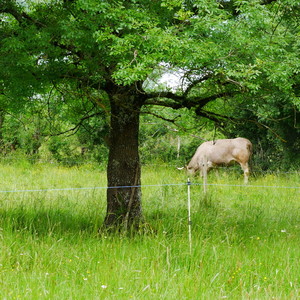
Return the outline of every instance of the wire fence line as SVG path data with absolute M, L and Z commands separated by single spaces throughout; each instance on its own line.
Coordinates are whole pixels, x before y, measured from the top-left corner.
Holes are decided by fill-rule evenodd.
M 179 186 L 188 186 L 186 185 L 195 186 L 203 186 L 203 183 L 195 183 L 187 181 L 188 182 L 182 183 L 157 184 L 134 185 L 126 186 L 113 186 L 107 187 L 109 186 L 93 187 L 85 187 L 71 188 L 73 187 L 65 188 L 55 188 L 35 189 L 31 189 L 9 190 L 0 190 L 0 194 L 11 193 L 16 193 L 39 192 L 45 192 L 66 191 L 70 191 L 93 190 L 99 190 L 116 189 L 137 188 L 156 187 Z M 300 190 L 300 186 L 285 186 L 259 185 L 229 184 L 207 183 L 206 186 L 223 187 L 233 187 L 254 188 L 262 188 L 283 189 L 291 189 Z

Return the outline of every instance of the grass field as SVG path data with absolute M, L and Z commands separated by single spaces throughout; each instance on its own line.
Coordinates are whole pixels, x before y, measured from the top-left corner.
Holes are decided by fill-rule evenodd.
M 145 186 L 143 190 L 143 207 L 146 223 L 144 232 L 133 237 L 98 235 L 97 231 L 104 217 L 106 206 L 106 189 L 58 190 L 42 190 L 51 189 L 94 187 L 106 187 L 106 173 L 91 165 L 69 168 L 50 165 L 31 165 L 25 162 L 13 165 L 7 164 L 0 165 L 0 191 L 35 190 L 30 192 L 0 192 L 0 269 L 0 299 L 300 299 L 300 202 L 299 173 L 262 175 L 251 179 L 248 187 L 241 186 L 243 179 L 239 172 L 212 174 L 208 181 L 219 185 L 209 186 L 207 196 L 203 195 L 201 185 L 192 184 L 191 189 L 192 247 L 190 252 L 187 213 L 187 185 L 181 185 L 187 181 L 185 174 L 166 166 L 144 167 L 142 182 Z M 201 183 L 200 179 L 195 178 L 192 183 Z M 283 186 L 299 188 L 278 188 Z

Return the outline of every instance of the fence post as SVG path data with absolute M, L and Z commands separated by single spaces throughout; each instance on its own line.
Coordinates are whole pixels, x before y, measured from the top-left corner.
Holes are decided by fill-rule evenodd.
M 180 150 L 181 144 L 181 140 L 179 136 L 177 136 L 177 158 L 181 157 L 180 156 Z
M 206 156 L 204 156 L 203 167 L 203 186 L 204 194 L 208 193 L 207 192 L 207 170 L 208 172 L 207 164 L 207 160 Z
M 188 203 L 188 229 L 189 243 L 190 255 L 192 252 L 192 241 L 191 224 L 191 204 L 190 193 L 190 189 L 191 183 L 189 177 L 187 181 L 187 187 Z

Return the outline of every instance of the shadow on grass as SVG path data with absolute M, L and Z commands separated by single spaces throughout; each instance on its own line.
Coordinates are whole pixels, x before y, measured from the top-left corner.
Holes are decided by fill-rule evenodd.
M 17 207 L 12 209 L 5 209 L 0 210 L 0 227 L 4 230 L 41 236 L 72 234 L 77 234 L 96 235 L 99 227 L 103 221 L 103 217 L 95 214 L 91 215 L 69 210 L 64 210 L 57 208 L 50 208 L 28 209 L 21 207 Z
M 222 199 L 218 200 L 211 196 L 203 196 L 198 203 L 193 206 L 191 217 L 193 235 L 201 239 L 213 238 L 219 241 L 227 241 L 230 243 L 243 243 L 256 238 L 275 238 L 282 237 L 284 232 L 294 236 L 300 236 L 300 226 L 298 226 L 299 209 L 288 208 L 281 211 L 272 209 L 266 206 L 238 203 L 230 207 L 222 205 Z M 104 212 L 98 208 L 80 206 L 81 210 L 73 206 L 55 207 L 46 207 L 42 205 L 38 205 L 29 207 L 25 204 L 18 206 L 0 209 L 0 228 L 5 231 L 35 236 L 56 236 L 71 235 L 98 236 L 98 230 L 102 225 L 104 217 Z M 145 212 L 145 221 L 139 233 L 141 235 L 152 235 L 156 236 L 162 234 L 167 237 L 175 238 L 181 235 L 186 234 L 188 226 L 188 213 L 187 208 L 183 207 L 166 208 L 160 207 L 160 208 Z

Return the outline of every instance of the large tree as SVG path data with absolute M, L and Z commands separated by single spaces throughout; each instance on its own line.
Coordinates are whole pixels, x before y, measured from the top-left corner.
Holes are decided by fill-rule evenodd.
M 138 149 L 139 119 L 142 108 L 155 105 L 170 107 L 174 109 L 185 108 L 194 109 L 198 115 L 216 120 L 224 118 L 205 109 L 208 104 L 218 99 L 234 102 L 241 94 L 251 95 L 259 106 L 260 90 L 267 84 L 269 91 L 274 85 L 295 100 L 293 86 L 297 80 L 296 70 L 299 65 L 297 54 L 299 43 L 294 35 L 299 32 L 297 20 L 289 29 L 290 11 L 299 8 L 295 1 L 275 1 L 147 0 L 58 0 L 30 1 L 2 0 L 0 4 L 1 21 L 0 36 L 0 92 L 13 105 L 21 106 L 28 101 L 33 101 L 35 95 L 49 93 L 49 89 L 59 91 L 63 103 L 71 94 L 73 99 L 84 96 L 110 116 L 109 157 L 107 171 L 108 180 L 106 226 L 114 228 L 137 226 L 142 219 L 141 192 L 141 169 Z M 168 68 L 183 74 L 182 86 L 176 91 L 156 90 L 150 88 L 160 72 Z M 289 66 L 285 66 L 280 60 L 288 59 Z

